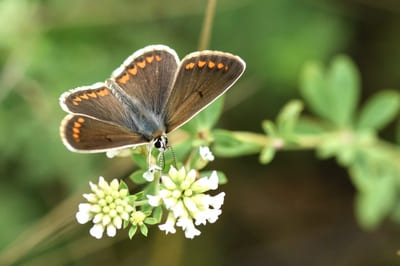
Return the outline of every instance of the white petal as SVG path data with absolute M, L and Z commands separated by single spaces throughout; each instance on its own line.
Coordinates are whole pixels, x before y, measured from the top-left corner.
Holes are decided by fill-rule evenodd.
M 76 214 L 76 218 L 78 222 L 78 223 L 83 224 L 84 224 L 91 220 L 91 218 L 92 218 L 90 213 L 88 212 L 82 211 L 78 211 Z
M 90 181 L 89 184 L 92 191 L 97 190 L 97 185 L 95 184 Z
M 196 212 L 198 209 L 196 205 L 190 198 L 186 197 L 183 200 L 184 204 L 189 211 L 192 212 Z
M 218 188 L 218 176 L 216 171 L 213 171 L 209 179 L 209 183 L 210 189 L 214 190 Z
M 195 218 L 195 225 L 199 225 L 201 224 L 206 225 L 208 216 L 207 211 L 203 211 L 201 212 L 197 212 Z
M 207 191 L 210 190 L 210 183 L 208 178 L 207 177 L 203 177 L 195 181 L 191 187 L 192 191 L 194 191 L 196 193 L 202 193 Z
M 116 234 L 116 229 L 114 225 L 111 224 L 107 226 L 107 235 L 110 237 L 114 237 Z
M 113 223 L 114 225 L 117 229 L 121 229 L 122 225 L 122 221 L 121 217 L 117 216 L 113 219 Z
M 117 179 L 113 179 L 110 184 L 111 189 L 115 191 L 118 191 L 119 187 L 119 181 Z
M 212 197 L 208 197 L 210 198 L 209 204 L 214 207 L 212 208 L 219 209 L 220 209 L 222 205 L 224 202 L 225 193 L 223 192 L 222 192 L 217 195 Z
M 105 226 L 109 224 L 111 221 L 111 217 L 108 215 L 104 215 L 102 220 L 102 224 Z
M 86 193 L 84 194 L 83 195 L 83 196 L 88 202 L 93 203 L 97 202 L 98 198 L 97 197 L 94 193 Z
M 107 189 L 109 186 L 107 182 L 105 181 L 104 177 L 100 176 L 99 178 L 99 182 L 98 183 L 99 187 L 103 189 Z
M 154 172 L 152 172 L 149 170 L 147 171 L 142 175 L 145 180 L 149 182 L 152 182 L 154 179 Z
M 187 211 L 185 209 L 184 205 L 182 201 L 178 201 L 172 208 L 171 206 L 171 209 L 173 213 L 176 218 L 181 217 L 186 215 L 187 217 Z
M 208 212 L 208 217 L 207 219 L 209 223 L 213 223 L 217 220 L 219 216 L 222 212 L 221 210 L 217 209 L 209 209 Z
M 170 197 L 168 198 L 164 198 L 163 201 L 166 208 L 169 209 L 173 208 L 177 203 L 177 200 L 174 198 Z
M 178 173 L 177 169 L 173 166 L 171 164 L 168 174 L 171 178 L 176 178 L 178 174 Z
M 78 206 L 79 211 L 85 211 L 89 212 L 91 208 L 92 205 L 88 203 L 80 203 Z
M 159 225 L 159 229 L 163 231 L 165 231 L 166 234 L 171 233 L 173 234 L 177 231 L 176 230 L 174 226 L 176 221 L 172 213 L 169 213 L 167 220 L 164 224 Z
M 171 191 L 165 189 L 161 189 L 163 190 L 160 190 L 158 194 L 159 194 L 159 196 L 163 199 L 171 196 Z
M 166 176 L 163 176 L 161 177 L 162 183 L 168 190 L 172 190 L 176 189 L 176 185 L 170 177 Z
M 193 227 L 194 227 L 193 220 L 190 218 L 186 217 L 182 217 L 181 219 L 180 217 L 176 223 L 176 226 L 181 227 L 182 227 L 183 230 L 186 230 L 186 228 Z
M 103 215 L 102 213 L 99 213 L 95 215 L 93 219 L 93 223 L 100 223 L 101 219 L 102 221 Z
M 104 231 L 104 227 L 103 226 L 99 224 L 95 224 L 90 230 L 89 232 L 90 234 L 91 235 L 96 238 L 99 239 L 102 237 Z
M 213 161 L 215 159 L 214 156 L 210 150 L 209 147 L 205 146 L 200 146 L 200 150 L 199 151 L 201 156 L 203 160 L 208 161 Z
M 161 201 L 161 200 L 160 196 L 146 195 L 146 196 L 148 199 L 148 203 L 152 206 L 156 206 L 160 205 Z
M 193 226 L 192 227 L 188 227 L 185 231 L 185 237 L 189 239 L 193 239 L 195 236 L 199 236 L 201 233 L 198 229 Z
M 118 155 L 119 151 L 117 150 L 111 150 L 106 152 L 106 156 L 111 159 L 112 158 Z

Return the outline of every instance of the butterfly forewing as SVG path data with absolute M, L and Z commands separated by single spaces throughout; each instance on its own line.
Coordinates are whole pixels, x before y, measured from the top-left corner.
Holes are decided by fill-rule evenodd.
M 210 51 L 194 52 L 186 56 L 182 61 L 172 88 L 171 93 L 164 110 L 167 129 L 167 133 L 182 125 L 199 112 L 214 101 L 228 89 L 241 75 L 245 68 L 245 64 L 243 60 L 238 57 L 228 53 Z
M 128 147 L 142 144 L 148 142 L 148 141 L 141 136 L 132 132 L 125 128 L 112 123 L 99 120 L 89 117 L 81 115 L 69 114 L 63 120 L 60 129 L 61 137 L 64 143 L 70 150 L 82 152 L 101 152 L 116 148 Z
M 111 121 L 114 123 L 124 127 L 131 127 L 133 126 L 130 120 L 129 112 L 115 96 L 110 89 L 106 87 L 104 83 L 98 83 L 88 86 L 80 87 L 65 93 L 60 97 L 60 104 L 64 110 L 70 113 L 81 114 L 105 121 Z
M 179 61 L 178 57 L 175 51 L 164 45 L 151 45 L 136 52 L 125 60 L 121 67 L 114 71 L 113 78 L 122 89 L 132 98 L 134 103 L 142 105 L 147 110 L 156 115 L 160 115 L 163 107 L 168 97 L 176 71 L 178 67 Z

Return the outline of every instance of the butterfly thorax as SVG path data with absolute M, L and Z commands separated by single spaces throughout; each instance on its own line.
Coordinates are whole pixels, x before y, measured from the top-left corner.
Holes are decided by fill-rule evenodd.
M 143 104 L 132 96 L 125 93 L 125 92 L 113 79 L 108 79 L 106 83 L 108 87 L 117 99 L 125 106 L 127 111 L 125 115 L 126 119 L 126 126 L 131 130 L 137 134 L 139 134 L 149 141 L 154 140 L 159 137 L 164 133 L 166 129 L 164 119 L 161 115 L 148 110 Z

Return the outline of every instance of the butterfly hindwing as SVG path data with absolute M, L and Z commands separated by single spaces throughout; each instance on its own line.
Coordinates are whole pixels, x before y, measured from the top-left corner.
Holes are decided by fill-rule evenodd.
M 63 120 L 60 127 L 60 132 L 62 140 L 66 147 L 73 151 L 84 152 L 102 152 L 110 150 L 110 149 L 134 146 L 149 142 L 141 136 L 132 132 L 127 129 L 115 124 L 95 119 L 87 116 L 74 114 L 68 114 Z
M 123 90 L 132 98 L 132 102 L 140 104 L 147 110 L 158 116 L 161 114 L 171 89 L 173 80 L 179 64 L 179 60 L 175 51 L 168 47 L 163 45 L 151 45 L 139 50 L 125 60 L 121 66 L 113 72 L 112 77 Z
M 237 56 L 227 53 L 212 51 L 201 51 L 192 53 L 186 56 L 181 63 L 164 111 L 167 128 L 167 133 L 177 128 L 189 120 L 195 115 L 214 101 L 227 90 L 241 75 L 245 68 L 245 64 L 243 60 Z

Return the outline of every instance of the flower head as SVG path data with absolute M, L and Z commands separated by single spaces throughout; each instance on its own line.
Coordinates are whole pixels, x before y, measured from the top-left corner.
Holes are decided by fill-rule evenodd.
M 221 193 L 215 196 L 211 196 L 203 193 L 211 190 L 215 190 L 218 186 L 218 178 L 217 174 L 214 170 L 210 176 L 198 179 L 198 174 L 194 169 L 187 172 L 184 167 L 178 170 L 171 166 L 169 173 L 161 177 L 161 184 L 159 193 L 155 196 L 148 195 L 149 202 L 152 206 L 156 206 L 163 204 L 169 213 L 166 223 L 158 227 L 167 233 L 175 233 L 175 225 L 182 228 L 187 238 L 193 238 L 200 235 L 200 231 L 194 226 L 202 224 L 211 223 L 216 221 L 221 213 L 220 207 L 223 203 L 225 193 Z
M 94 237 L 98 239 L 102 237 L 105 230 L 107 235 L 111 237 L 116 236 L 116 230 L 121 228 L 124 221 L 129 220 L 130 214 L 133 210 L 133 207 L 129 204 L 128 191 L 126 188 L 120 188 L 119 183 L 117 179 L 112 180 L 109 185 L 100 175 L 98 184 L 94 184 L 90 182 L 92 193 L 86 194 L 83 195 L 88 202 L 79 204 L 79 209 L 76 216 L 77 221 L 82 224 L 92 221 L 94 225 L 90 230 L 90 234 Z
M 211 151 L 210 151 L 209 147 L 205 146 L 201 146 L 199 149 L 200 156 L 201 156 L 203 160 L 208 161 L 213 161 L 215 158 Z

